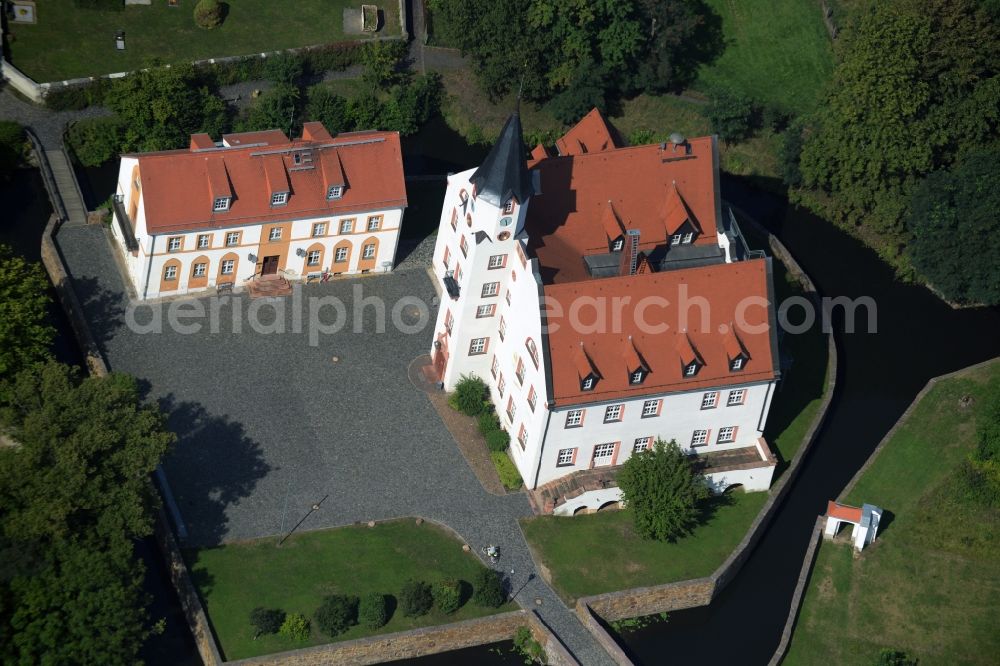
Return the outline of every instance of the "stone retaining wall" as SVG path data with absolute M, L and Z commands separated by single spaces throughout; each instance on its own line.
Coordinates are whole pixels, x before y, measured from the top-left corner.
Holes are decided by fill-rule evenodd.
M 778 666 L 786 654 L 805 590 L 815 559 L 817 548 L 822 539 L 823 529 L 825 521 L 823 516 L 818 516 L 816 521 L 803 562 L 793 595 L 789 613 L 777 648 L 769 663 L 769 666 Z
M 632 666 L 633 663 L 617 643 L 603 627 L 589 607 L 578 604 L 576 610 L 583 624 L 592 634 L 601 646 L 612 658 L 619 666 Z

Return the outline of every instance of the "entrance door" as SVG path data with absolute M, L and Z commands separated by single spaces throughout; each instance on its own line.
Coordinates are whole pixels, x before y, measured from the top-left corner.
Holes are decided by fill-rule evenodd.
M 277 274 L 278 266 L 280 255 L 276 255 L 274 256 L 267 256 L 263 258 L 261 274 L 266 275 Z

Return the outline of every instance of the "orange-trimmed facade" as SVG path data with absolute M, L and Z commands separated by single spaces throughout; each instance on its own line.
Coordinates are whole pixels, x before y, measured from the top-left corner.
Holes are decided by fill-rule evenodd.
M 120 246 L 129 277 L 138 298 L 145 299 L 193 292 L 225 285 L 241 286 L 252 280 L 271 274 L 298 279 L 388 271 L 393 267 L 406 199 L 399 134 L 394 132 L 355 132 L 331 136 L 320 123 L 305 123 L 301 137 L 291 140 L 278 130 L 227 135 L 217 144 L 207 135 L 193 135 L 188 150 L 122 155 L 114 206 L 113 236 Z

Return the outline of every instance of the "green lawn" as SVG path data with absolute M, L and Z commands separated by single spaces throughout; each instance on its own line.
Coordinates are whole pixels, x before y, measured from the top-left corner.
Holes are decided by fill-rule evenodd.
M 361 6 L 360 0 L 309 0 L 293 3 L 275 2 L 271 0 L 229 0 L 229 13 L 221 27 L 205 31 L 195 25 L 193 19 L 194 0 L 181 0 L 178 7 L 171 9 L 164 0 L 158 0 L 150 6 L 132 6 L 116 11 L 77 8 L 72 0 L 47 0 L 38 6 L 38 24 L 11 24 L 10 49 L 13 64 L 37 81 L 50 81 L 133 70 L 155 57 L 167 63 L 248 54 L 366 37 L 361 35 L 343 35 L 343 8 Z M 386 19 L 379 35 L 399 35 L 401 31 L 397 1 L 378 4 Z M 113 39 L 117 30 L 125 30 L 126 51 L 115 51 Z
M 800 0 L 705 0 L 721 18 L 726 47 L 721 56 L 713 63 L 703 67 L 695 88 L 702 90 L 720 86 L 739 91 L 756 99 L 799 113 L 811 110 L 817 103 L 820 91 L 832 72 L 833 64 L 832 46 L 823 23 L 819 3 Z
M 963 395 L 982 396 L 987 382 L 1000 383 L 1000 362 L 969 375 L 939 383 L 917 408 L 910 421 L 898 431 L 846 499 L 849 504 L 873 503 L 893 514 L 887 524 L 885 518 L 877 542 L 856 559 L 847 545 L 825 543 L 820 547 L 785 665 L 871 664 L 882 647 L 903 650 L 923 666 L 938 664 L 993 664 L 1000 651 L 1000 514 L 958 497 L 956 470 L 975 445 L 975 418 L 981 399 L 971 408 L 962 409 L 958 402 Z
M 450 576 L 470 583 L 482 566 L 474 556 L 462 551 L 461 543 L 442 528 L 427 523 L 417 526 L 412 519 L 379 523 L 375 528 L 360 526 L 311 532 L 291 537 L 279 549 L 274 538 L 186 552 L 185 556 L 226 660 L 232 660 L 379 633 L 386 633 L 468 619 L 514 609 L 509 604 L 497 609 L 484 609 L 468 601 L 453 615 L 445 615 L 435 610 L 420 618 L 407 618 L 396 610 L 386 626 L 373 633 L 357 625 L 334 639 L 321 634 L 314 625 L 311 640 L 299 643 L 274 634 L 255 639 L 247 617 L 253 608 L 260 606 L 302 613 L 311 618 L 325 594 L 362 595 L 373 592 L 397 595 L 405 580 L 411 577 L 433 583 Z
M 673 543 L 644 540 L 634 532 L 631 513 L 627 509 L 571 517 L 544 516 L 522 519 L 521 524 L 527 540 L 538 557 L 551 573 L 553 586 L 564 599 L 571 601 L 579 597 L 642 586 L 654 585 L 710 575 L 730 555 L 767 499 L 769 494 L 736 492 L 726 495 L 733 503 L 715 508 L 713 515 L 690 536 Z

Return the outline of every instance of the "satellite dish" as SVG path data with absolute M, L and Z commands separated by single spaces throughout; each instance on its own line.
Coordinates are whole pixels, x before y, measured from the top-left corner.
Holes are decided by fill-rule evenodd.
M 685 138 L 680 132 L 674 132 L 670 134 L 669 138 L 672 144 L 677 145 L 681 145 L 685 143 Z

